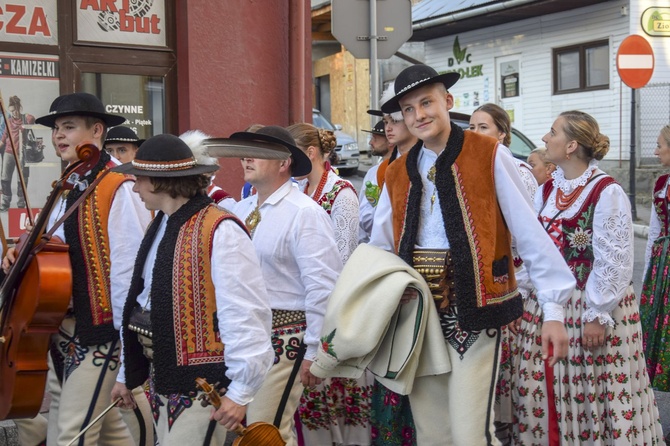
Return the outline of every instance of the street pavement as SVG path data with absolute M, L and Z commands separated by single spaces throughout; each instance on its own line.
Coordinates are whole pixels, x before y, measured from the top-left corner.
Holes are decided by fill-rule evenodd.
M 636 204 L 636 210 L 638 219 L 634 222 L 635 242 L 635 249 L 633 281 L 636 294 L 639 297 L 642 284 L 646 241 L 650 213 L 651 209 L 649 205 Z M 656 392 L 656 398 L 659 409 L 663 430 L 666 434 L 670 432 L 670 393 L 662 392 Z M 0 446 L 19 446 L 15 425 L 9 420 L 7 421 L 0 421 Z M 358 192 L 362 185 L 362 179 L 371 164 L 364 163 L 359 168 L 358 175 L 353 175 L 346 178 L 353 184 Z M 230 436 L 225 445 L 229 445 L 234 437 Z

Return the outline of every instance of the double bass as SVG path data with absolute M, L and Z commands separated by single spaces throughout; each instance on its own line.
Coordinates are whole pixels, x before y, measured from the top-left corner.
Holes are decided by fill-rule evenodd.
M 17 245 L 18 252 L 15 262 L 0 285 L 0 420 L 16 418 L 31 418 L 37 414 L 42 404 L 48 369 L 47 358 L 51 335 L 57 332 L 69 305 L 72 292 L 72 276 L 69 253 L 69 246 L 45 233 L 50 214 L 62 193 L 75 187 L 86 188 L 86 184 L 79 182 L 80 178 L 97 164 L 101 154 L 98 147 L 91 143 L 85 143 L 75 148 L 80 160 L 68 167 L 59 180 L 55 182 L 46 203 L 29 233 L 22 236 Z

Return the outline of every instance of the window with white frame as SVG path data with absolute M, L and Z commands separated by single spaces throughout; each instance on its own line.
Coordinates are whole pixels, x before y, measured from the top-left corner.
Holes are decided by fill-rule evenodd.
M 603 89 L 609 88 L 609 62 L 610 52 L 608 40 L 601 40 L 559 48 L 554 48 L 553 53 L 553 94 L 560 94 Z

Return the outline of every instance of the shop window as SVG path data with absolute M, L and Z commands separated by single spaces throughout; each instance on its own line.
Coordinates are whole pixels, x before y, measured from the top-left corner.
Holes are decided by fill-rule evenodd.
M 560 94 L 603 89 L 609 88 L 609 59 L 610 49 L 608 40 L 603 40 L 565 47 L 553 49 L 553 75 L 554 83 L 553 90 L 554 94 Z
M 105 105 L 107 112 L 127 117 L 125 125 L 133 129 L 141 139 L 146 139 L 157 134 L 163 133 L 167 131 L 165 120 L 165 79 L 161 76 L 135 75 L 87 72 L 81 72 L 81 90 L 91 93 L 99 97 Z

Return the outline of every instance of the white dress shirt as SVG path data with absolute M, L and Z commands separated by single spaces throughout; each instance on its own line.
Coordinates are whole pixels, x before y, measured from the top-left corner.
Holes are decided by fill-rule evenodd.
M 377 164 L 369 169 L 364 178 L 362 184 L 359 194 L 359 243 L 368 243 L 372 229 L 373 221 L 376 207 L 373 206 L 366 197 L 366 185 L 368 181 L 373 185 L 378 186 L 377 178 L 377 174 L 380 164 Z
M 564 322 L 564 305 L 572 295 L 576 282 L 564 260 L 539 222 L 533 209 L 529 206 L 525 187 L 519 175 L 516 163 L 508 150 L 497 150 L 494 159 L 494 181 L 497 200 L 508 228 L 516 240 L 518 253 L 523 260 L 531 280 L 536 289 L 537 300 L 542 307 L 545 321 L 552 320 Z M 428 178 L 428 171 L 437 158 L 437 154 L 423 146 L 418 159 L 418 167 L 423 183 L 423 191 L 420 208 L 420 227 L 417 235 L 416 248 L 449 249 L 449 243 L 445 231 L 437 192 L 431 212 L 431 199 L 436 188 Z M 370 242 L 374 245 L 393 252 L 394 248 L 392 209 L 388 191 L 384 187 L 376 210 Z
M 336 245 L 331 222 L 327 213 L 312 199 L 292 185 L 292 181 L 287 181 L 265 200 L 259 209 L 261 218 L 253 234 L 253 241 L 261 266 L 272 309 L 305 311 L 307 325 L 304 341 L 307 347 L 305 358 L 311 361 L 315 358 L 328 299 L 343 265 Z M 251 212 L 256 208 L 258 196 L 253 195 L 235 204 L 234 213 L 244 221 Z

